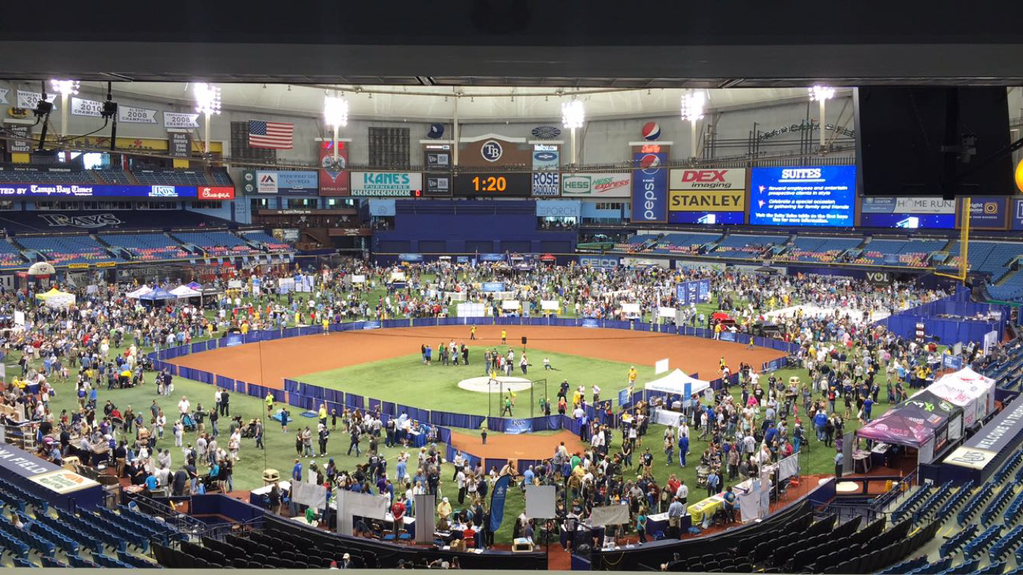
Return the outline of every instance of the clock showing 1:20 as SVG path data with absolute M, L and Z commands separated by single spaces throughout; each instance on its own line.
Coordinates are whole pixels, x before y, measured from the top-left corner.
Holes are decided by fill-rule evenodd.
M 454 195 L 466 196 L 489 195 L 522 196 L 529 196 L 531 182 L 529 173 L 503 173 L 497 174 L 475 173 L 465 173 L 455 176 Z

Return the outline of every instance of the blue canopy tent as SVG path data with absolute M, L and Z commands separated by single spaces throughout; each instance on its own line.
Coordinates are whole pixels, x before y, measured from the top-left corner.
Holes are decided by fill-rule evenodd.
M 158 287 L 156 289 L 139 297 L 140 301 L 156 305 L 157 303 L 172 300 L 178 300 L 177 296 L 162 288 Z

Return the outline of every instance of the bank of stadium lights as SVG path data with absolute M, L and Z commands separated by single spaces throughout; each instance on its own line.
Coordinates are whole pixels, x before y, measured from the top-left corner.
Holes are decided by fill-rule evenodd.
M 338 146 L 338 134 L 339 128 L 347 125 L 348 120 L 349 106 L 347 100 L 336 96 L 326 96 L 324 102 L 324 116 L 327 124 L 332 127 L 333 133 L 333 157 L 335 164 L 338 160 L 339 155 Z
M 204 116 L 205 136 L 204 154 L 210 154 L 210 119 L 212 115 L 220 114 L 221 110 L 221 89 L 211 84 L 203 83 L 195 83 L 193 87 L 193 92 L 196 103 L 196 111 Z
M 808 89 L 810 101 L 817 101 L 819 104 L 819 112 L 820 116 L 819 125 L 819 144 L 821 149 L 825 149 L 826 143 L 825 125 L 826 123 L 826 101 L 834 97 L 835 93 L 835 88 L 819 85 L 814 85 Z
M 583 102 L 579 100 L 573 100 L 569 102 L 563 102 L 561 106 L 562 112 L 563 126 L 571 132 L 571 164 L 575 165 L 577 161 L 576 130 L 584 125 L 585 117 L 585 108 Z
M 61 137 L 65 139 L 68 133 L 69 113 L 69 109 L 68 100 L 69 96 L 78 94 L 80 86 L 80 82 L 76 80 L 56 79 L 51 79 L 50 84 L 53 91 L 61 95 Z
M 697 124 L 704 117 L 706 104 L 706 94 L 702 91 L 687 92 L 681 96 L 680 115 L 682 120 L 690 122 L 691 130 L 691 144 L 690 151 L 692 159 L 698 157 L 697 150 L 698 135 Z

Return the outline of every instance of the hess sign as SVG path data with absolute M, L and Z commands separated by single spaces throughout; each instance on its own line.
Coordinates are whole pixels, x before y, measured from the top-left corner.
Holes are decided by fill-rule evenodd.
M 531 173 L 503 173 L 460 173 L 454 177 L 453 191 L 455 196 L 472 197 L 486 196 L 495 197 L 529 197 L 532 187 Z

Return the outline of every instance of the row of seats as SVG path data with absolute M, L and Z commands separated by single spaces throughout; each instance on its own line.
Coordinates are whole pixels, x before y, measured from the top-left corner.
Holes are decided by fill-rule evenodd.
M 102 245 L 87 235 L 73 236 L 19 237 L 16 241 L 26 249 L 36 251 L 43 255 L 48 261 L 55 265 L 63 265 L 81 263 L 99 263 L 116 261 L 117 259 L 110 255 Z
M 109 234 L 99 235 L 100 239 L 109 245 L 122 248 L 129 252 L 134 260 L 141 261 L 152 261 L 170 259 L 184 259 L 190 256 L 189 252 L 164 234 L 160 233 L 143 233 L 139 234 Z
M 1023 526 L 1016 526 L 1007 533 L 991 547 L 989 554 L 990 562 L 995 563 L 1001 561 L 1014 554 L 1023 542 Z
M 987 483 L 982 486 L 964 508 L 957 516 L 957 522 L 960 527 L 966 526 L 978 510 L 993 496 L 995 484 Z
M 931 489 L 931 484 L 922 484 L 910 496 L 905 498 L 901 504 L 892 513 L 893 521 L 900 521 L 908 515 L 915 511 L 930 493 Z
M 962 505 L 968 500 L 974 488 L 974 481 L 970 480 L 965 484 L 960 487 L 938 510 L 934 516 L 934 520 L 941 522 L 946 521 L 952 514 L 957 512 Z
M 840 574 L 874 573 L 903 559 L 933 539 L 940 526 L 939 522 L 934 522 L 908 536 L 910 521 L 906 520 L 891 529 L 863 543 L 864 552 L 858 556 L 837 564 L 824 558 L 813 566 L 813 573 Z M 864 531 L 871 529 L 877 522 L 866 527 Z

